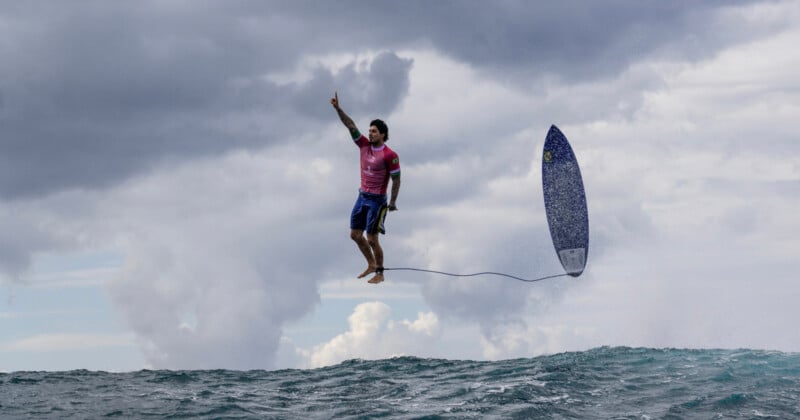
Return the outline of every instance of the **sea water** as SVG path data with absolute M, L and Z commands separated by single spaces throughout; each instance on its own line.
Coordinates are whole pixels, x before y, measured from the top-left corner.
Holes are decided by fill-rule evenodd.
M 800 418 L 800 355 L 773 351 L 657 349 L 606 347 L 587 351 L 492 362 L 401 357 L 383 360 L 350 360 L 334 366 L 308 370 L 246 371 L 215 370 L 195 371 L 142 371 L 123 373 L 96 372 L 81 370 L 62 372 L 17 372 L 0 374 L 0 418 L 320 418 L 558 418 L 605 419 L 696 418 L 700 419 L 767 418 L 783 419 Z

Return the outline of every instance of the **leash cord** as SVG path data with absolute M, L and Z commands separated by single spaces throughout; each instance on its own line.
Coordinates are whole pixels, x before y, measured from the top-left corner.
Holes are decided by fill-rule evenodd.
M 567 276 L 569 274 L 560 274 L 531 279 L 526 279 L 504 273 L 494 272 L 483 272 L 468 274 L 461 274 L 449 273 L 440 271 L 405 267 L 401 267 L 397 268 L 383 268 L 387 271 L 391 270 L 396 271 L 411 271 L 431 273 L 455 277 L 469 277 L 485 275 L 492 275 L 501 276 L 524 282 L 536 282 L 548 279 Z

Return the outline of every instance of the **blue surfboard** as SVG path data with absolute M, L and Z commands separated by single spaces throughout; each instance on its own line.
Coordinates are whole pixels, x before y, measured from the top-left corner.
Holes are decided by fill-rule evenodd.
M 574 277 L 578 276 L 584 271 L 588 255 L 589 235 L 588 212 L 584 187 L 579 166 L 572 149 L 566 137 L 554 124 L 548 131 L 543 149 L 542 164 L 542 180 L 545 209 L 552 239 L 558 257 L 566 273 Z

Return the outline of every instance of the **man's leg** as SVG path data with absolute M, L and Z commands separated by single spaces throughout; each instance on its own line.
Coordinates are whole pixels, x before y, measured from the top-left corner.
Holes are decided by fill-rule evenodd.
M 368 282 L 374 284 L 384 281 L 384 276 L 382 271 L 383 265 L 383 252 L 381 246 L 379 242 L 379 236 L 377 232 L 372 234 L 368 233 L 367 236 L 367 241 L 368 245 L 371 249 L 374 259 L 376 267 L 380 269 Z M 372 269 L 375 271 L 375 268 Z
M 366 270 L 357 277 L 362 278 L 375 271 L 376 267 L 377 267 L 373 253 L 373 252 L 368 241 L 364 236 L 364 231 L 356 229 L 351 229 L 351 239 L 355 241 L 359 249 L 362 253 L 367 261 L 368 266 Z

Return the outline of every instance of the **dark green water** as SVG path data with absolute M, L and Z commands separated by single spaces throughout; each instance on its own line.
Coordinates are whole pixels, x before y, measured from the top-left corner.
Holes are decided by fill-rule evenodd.
M 695 350 L 619 348 L 600 348 L 587 351 L 495 362 L 457 361 L 406 357 L 372 361 L 352 360 L 335 366 L 310 370 L 252 371 L 146 371 L 119 373 L 80 371 L 58 372 L 19 372 L 0 374 L 0 418 L 353 418 L 592 418 L 603 419 L 694 418 L 703 419 L 756 418 L 800 419 L 800 354 L 747 350 Z

